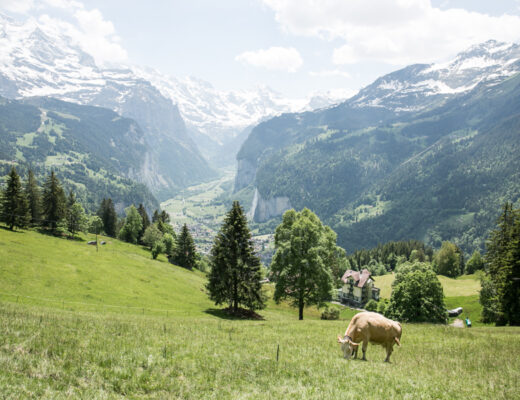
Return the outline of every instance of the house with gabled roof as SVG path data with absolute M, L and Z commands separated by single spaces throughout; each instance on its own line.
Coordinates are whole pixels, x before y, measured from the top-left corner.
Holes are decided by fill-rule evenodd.
M 363 269 L 362 271 L 346 270 L 341 279 L 343 283 L 342 288 L 338 289 L 338 300 L 345 304 L 357 307 L 363 307 L 369 300 L 373 299 L 377 301 L 379 300 L 380 293 L 380 289 L 375 287 L 375 282 L 369 270 Z

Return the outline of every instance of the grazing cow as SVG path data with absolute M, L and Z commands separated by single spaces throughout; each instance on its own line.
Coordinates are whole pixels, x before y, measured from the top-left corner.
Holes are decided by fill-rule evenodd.
M 390 362 L 390 356 L 393 351 L 393 347 L 396 342 L 399 347 L 402 330 L 400 323 L 386 318 L 380 314 L 372 312 L 362 312 L 355 315 L 350 322 L 343 338 L 338 335 L 338 343 L 340 343 L 345 358 L 348 359 L 353 356 L 357 359 L 357 351 L 360 343 L 363 342 L 362 350 L 363 354 L 362 360 L 366 360 L 366 351 L 369 343 L 382 345 L 387 351 L 385 362 Z

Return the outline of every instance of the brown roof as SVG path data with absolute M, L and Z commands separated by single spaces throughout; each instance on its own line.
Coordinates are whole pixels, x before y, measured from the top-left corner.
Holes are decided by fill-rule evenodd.
M 361 272 L 352 270 L 347 270 L 344 274 L 341 279 L 344 283 L 347 283 L 349 277 L 352 277 L 357 287 L 358 287 L 362 288 L 370 277 L 371 273 L 366 269 L 363 269 Z

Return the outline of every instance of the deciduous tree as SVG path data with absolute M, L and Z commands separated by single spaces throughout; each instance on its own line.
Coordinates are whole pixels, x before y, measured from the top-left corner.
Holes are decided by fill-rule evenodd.
M 305 306 L 316 304 L 320 306 L 329 299 L 332 288 L 332 275 L 327 261 L 331 256 L 331 247 L 328 243 L 327 232 L 329 232 L 316 215 L 306 208 L 299 212 L 291 210 L 284 213 L 282 223 L 276 228 L 275 239 L 276 252 L 271 265 L 271 271 L 276 284 L 274 296 L 275 301 L 279 302 L 284 299 L 289 299 L 292 305 L 299 308 L 299 319 L 303 320 L 303 310 Z
M 403 265 L 396 273 L 396 277 L 392 285 L 392 292 L 389 304 L 385 311 L 385 315 L 398 321 L 411 322 L 424 322 L 445 323 L 447 318 L 446 309 L 444 302 L 443 288 L 434 271 L 429 264 L 425 263 L 416 262 Z
M 142 219 L 138 212 L 134 205 L 128 207 L 125 209 L 126 217 L 125 222 L 121 229 L 119 233 L 119 238 L 127 242 L 135 244 L 137 243 L 139 233 L 142 228 Z

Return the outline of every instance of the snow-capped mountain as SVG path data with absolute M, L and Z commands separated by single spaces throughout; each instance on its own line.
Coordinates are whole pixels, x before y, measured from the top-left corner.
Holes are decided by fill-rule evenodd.
M 165 97 L 149 82 L 138 76 L 130 69 L 125 67 L 103 68 L 96 65 L 93 58 L 66 36 L 48 26 L 43 26 L 31 19 L 23 23 L 19 23 L 8 17 L 0 15 L 0 95 L 10 98 L 18 98 L 38 96 L 48 96 L 71 102 L 108 108 L 137 121 L 143 130 L 150 153 L 145 155 L 141 171 L 137 174 L 137 178 L 156 192 L 166 195 L 175 189 L 211 177 L 213 172 L 189 135 L 177 106 L 169 99 Z
M 153 96 L 160 97 L 162 102 L 172 102 L 170 113 L 177 114 L 177 106 L 189 131 L 195 131 L 207 136 L 218 145 L 231 141 L 246 128 L 256 124 L 262 120 L 286 112 L 295 112 L 337 103 L 346 99 L 343 93 L 319 93 L 308 99 L 287 99 L 266 86 L 260 86 L 252 90 L 220 91 L 207 82 L 193 77 L 182 79 L 168 76 L 149 68 L 133 66 L 119 66 L 115 68 L 102 68 L 96 65 L 93 58 L 66 36 L 33 20 L 22 23 L 0 14 L 0 94 L 12 98 L 35 96 L 50 96 L 70 101 L 103 106 L 142 122 L 134 115 L 129 115 L 124 103 L 134 102 L 135 87 L 146 92 L 158 91 Z M 193 147 L 192 139 L 181 128 L 177 133 L 185 146 Z
M 286 112 L 300 111 L 307 105 L 307 101 L 303 99 L 288 99 L 266 86 L 260 86 L 252 90 L 220 91 L 214 88 L 210 83 L 200 79 L 192 77 L 181 79 L 168 76 L 149 68 L 133 67 L 133 72 L 138 76 L 150 82 L 165 96 L 177 104 L 188 127 L 196 129 L 201 133 L 208 136 L 218 143 L 222 144 L 237 136 L 243 129 L 257 123 L 264 118 Z
M 447 62 L 435 64 L 416 64 L 383 76 L 362 90 L 347 103 L 352 106 L 359 107 L 371 106 L 376 107 L 383 107 L 397 112 L 418 111 L 459 93 L 468 92 L 482 82 L 492 85 L 500 82 L 505 78 L 520 72 L 520 44 L 506 43 L 491 40 L 484 43 L 470 47 L 469 49 L 460 53 L 453 59 Z

